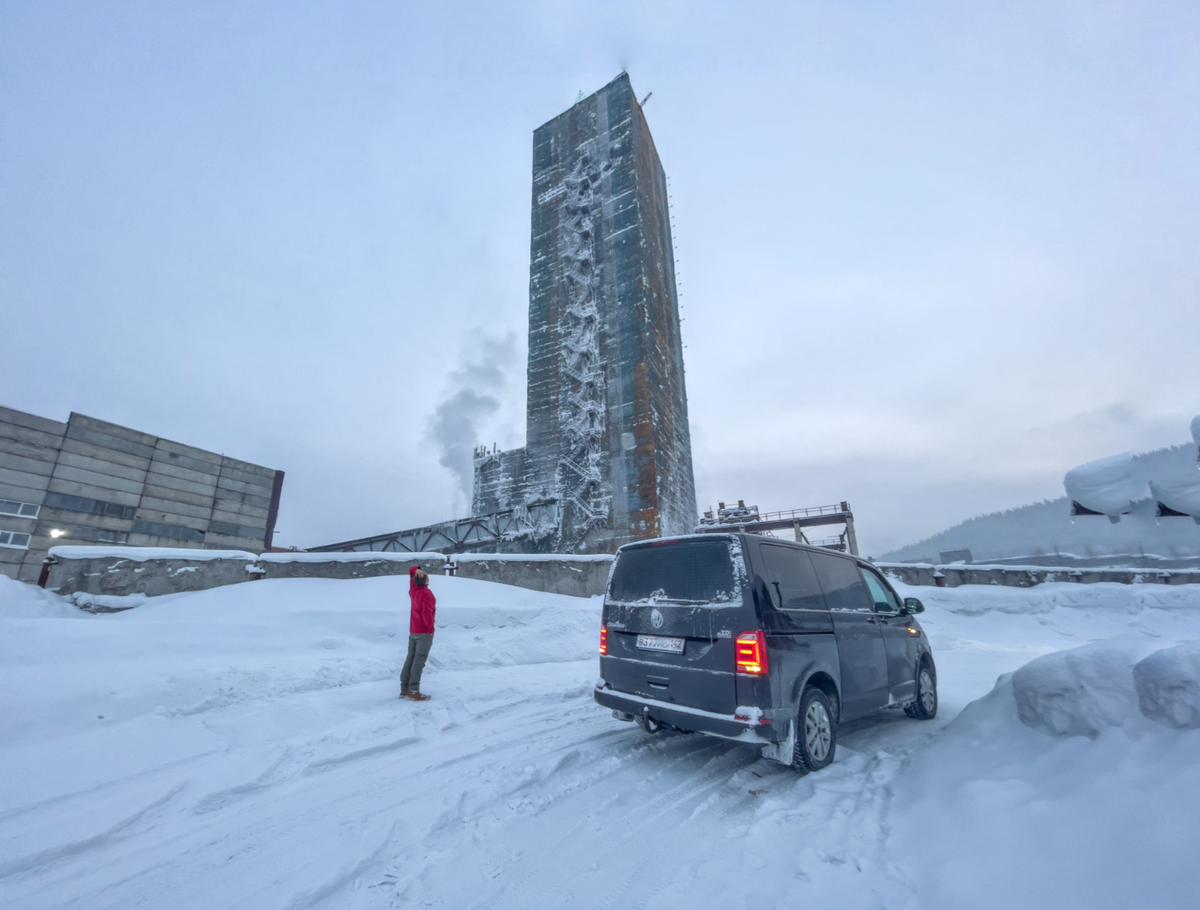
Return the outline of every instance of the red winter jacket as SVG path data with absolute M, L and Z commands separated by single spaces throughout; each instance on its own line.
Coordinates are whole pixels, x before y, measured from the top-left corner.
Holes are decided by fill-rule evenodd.
M 433 633 L 436 607 L 436 599 L 428 585 L 417 585 L 414 577 L 418 567 L 414 566 L 409 568 L 410 580 L 410 595 L 411 601 L 410 634 Z

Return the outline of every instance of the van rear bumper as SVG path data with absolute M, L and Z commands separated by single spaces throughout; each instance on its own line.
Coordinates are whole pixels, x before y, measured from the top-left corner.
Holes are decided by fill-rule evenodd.
M 753 709 L 745 715 L 727 715 L 660 701 L 635 694 L 615 691 L 609 684 L 598 684 L 594 690 L 594 700 L 601 706 L 637 717 L 647 717 L 652 720 L 681 730 L 761 745 L 778 741 L 787 731 L 779 728 L 772 710 Z

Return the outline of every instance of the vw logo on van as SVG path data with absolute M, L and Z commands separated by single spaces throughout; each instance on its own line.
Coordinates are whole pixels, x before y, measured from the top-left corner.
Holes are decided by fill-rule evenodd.
M 650 621 L 653 628 L 658 629 L 662 627 L 664 623 L 664 618 L 662 613 L 656 608 L 652 610 L 650 617 Z

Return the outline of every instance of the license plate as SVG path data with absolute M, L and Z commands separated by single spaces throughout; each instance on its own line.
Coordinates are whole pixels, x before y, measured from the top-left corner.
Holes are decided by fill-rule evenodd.
M 684 653 L 685 639 L 681 638 L 644 635 L 638 635 L 636 645 L 638 649 L 679 654 Z

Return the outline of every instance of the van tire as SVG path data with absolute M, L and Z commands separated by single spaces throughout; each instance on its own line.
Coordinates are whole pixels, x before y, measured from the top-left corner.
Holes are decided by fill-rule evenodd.
M 836 750 L 836 728 L 832 709 L 826 694 L 816 687 L 809 687 L 803 692 L 797 720 L 796 737 L 791 765 L 792 769 L 801 775 L 822 769 L 833 761 Z
M 937 716 L 938 700 L 936 684 L 936 677 L 932 668 L 927 662 L 923 661 L 918 667 L 916 683 L 916 699 L 912 704 L 905 707 L 905 713 L 911 718 L 923 720 L 930 720 Z

